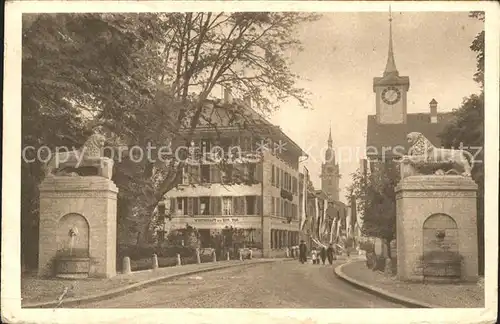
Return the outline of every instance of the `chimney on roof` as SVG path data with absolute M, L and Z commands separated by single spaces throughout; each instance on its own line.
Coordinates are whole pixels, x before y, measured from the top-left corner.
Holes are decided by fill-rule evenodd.
M 229 87 L 225 87 L 224 90 L 224 103 L 227 104 L 232 104 L 233 100 L 232 93 L 231 89 Z
M 430 110 L 430 122 L 432 123 L 436 123 L 438 122 L 437 115 L 437 101 L 433 98 L 429 104 Z

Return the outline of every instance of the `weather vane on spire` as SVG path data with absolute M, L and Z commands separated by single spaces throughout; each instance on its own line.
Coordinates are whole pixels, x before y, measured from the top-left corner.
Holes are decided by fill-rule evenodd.
M 384 73 L 384 75 L 395 74 L 393 75 L 398 75 L 398 72 L 395 63 L 393 50 L 392 29 L 392 12 L 390 4 L 389 7 L 389 43 L 388 58 L 386 66 Z

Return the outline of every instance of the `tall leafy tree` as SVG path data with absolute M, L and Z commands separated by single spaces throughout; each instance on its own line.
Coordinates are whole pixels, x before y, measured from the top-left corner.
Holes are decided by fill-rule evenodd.
M 474 157 L 474 166 L 472 170 L 472 177 L 478 185 L 477 216 L 479 257 L 479 272 L 484 275 L 484 148 L 484 121 L 485 119 L 484 110 L 484 48 L 485 32 L 484 30 L 477 34 L 469 48 L 476 53 L 477 65 L 476 71 L 473 76 L 474 80 L 480 85 L 481 89 L 480 94 L 472 94 L 464 100 L 459 108 L 453 111 L 453 118 L 441 134 L 440 137 L 444 146 L 457 148 L 462 147 L 476 157 Z M 471 12 L 470 17 L 484 21 L 485 17 L 484 12 Z
M 22 159 L 22 205 L 21 209 L 22 237 L 22 253 L 29 266 L 36 266 L 37 261 L 38 229 L 38 185 L 43 177 L 42 164 L 36 153 L 41 147 L 46 147 L 53 151 L 57 146 L 80 147 L 91 132 L 88 122 L 105 108 L 118 110 L 125 105 L 133 105 L 152 97 L 153 86 L 148 81 L 146 63 L 155 58 L 154 53 L 145 45 L 155 37 L 150 31 L 155 20 L 155 15 L 146 15 L 141 23 L 138 16 L 85 14 L 24 14 L 22 31 L 22 141 L 25 155 Z M 47 149 L 40 151 L 42 159 L 49 158 Z
M 349 197 L 355 197 L 357 204 L 357 210 L 361 214 L 362 224 L 361 230 L 364 236 L 376 237 L 384 240 L 388 248 L 392 240 L 396 239 L 396 202 L 394 189 L 399 181 L 400 178 L 397 165 L 391 161 L 377 163 L 370 174 L 366 175 L 358 169 L 352 176 L 353 183 L 348 188 Z M 387 249 L 390 257 L 390 249 Z

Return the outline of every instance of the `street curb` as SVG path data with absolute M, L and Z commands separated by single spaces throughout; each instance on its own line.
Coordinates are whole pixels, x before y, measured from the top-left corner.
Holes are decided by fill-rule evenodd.
M 203 269 L 188 270 L 188 271 L 175 274 L 166 275 L 136 283 L 123 287 L 116 288 L 103 293 L 96 294 L 79 298 L 66 299 L 62 304 L 63 308 L 74 306 L 86 302 L 93 302 L 111 298 L 145 288 L 155 283 L 171 280 L 188 275 L 196 274 L 228 268 L 261 264 L 262 263 L 268 263 L 280 261 L 288 261 L 288 259 L 262 259 L 252 263 L 245 262 L 234 264 L 217 266 Z M 53 301 L 49 302 L 33 303 L 21 305 L 21 308 L 53 308 L 58 305 L 58 301 Z
M 390 292 L 380 288 L 375 287 L 366 283 L 359 281 L 345 274 L 342 270 L 344 266 L 351 263 L 352 261 L 343 264 L 334 268 L 335 275 L 344 281 L 358 288 L 383 298 L 388 300 L 405 306 L 411 308 L 444 308 L 441 306 L 434 305 L 419 301 Z

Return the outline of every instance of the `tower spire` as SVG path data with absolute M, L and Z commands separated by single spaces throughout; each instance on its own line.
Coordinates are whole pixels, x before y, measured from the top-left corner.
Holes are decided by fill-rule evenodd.
M 332 139 L 331 128 L 331 120 L 330 122 L 329 132 L 328 143 L 328 147 L 332 147 L 332 143 L 333 143 Z
M 391 74 L 398 75 L 398 72 L 395 63 L 394 55 L 393 50 L 392 29 L 392 13 L 390 5 L 389 8 L 389 33 L 390 31 L 389 38 L 389 42 L 388 57 L 385 70 L 384 72 L 384 76 L 390 75 Z

